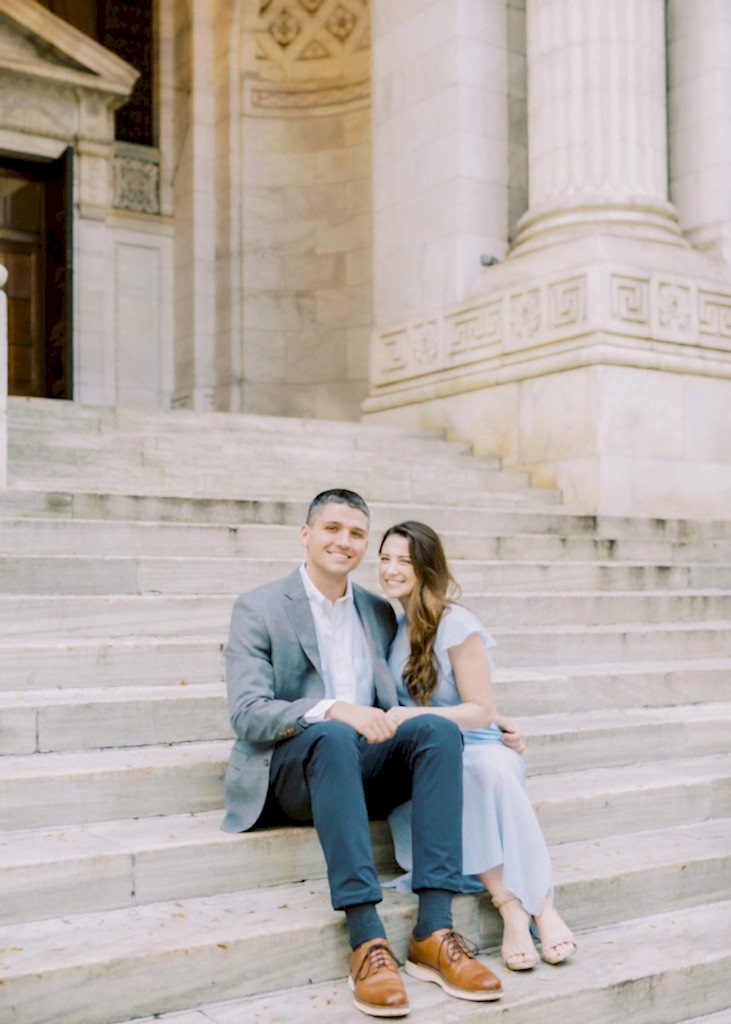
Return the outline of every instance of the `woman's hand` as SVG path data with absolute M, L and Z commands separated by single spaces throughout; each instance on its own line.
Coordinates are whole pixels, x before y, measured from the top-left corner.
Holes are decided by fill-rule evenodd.
M 509 748 L 521 755 L 525 750 L 525 745 L 518 725 L 515 721 L 500 714 L 496 714 L 494 721 L 502 733 L 502 742 Z
M 410 707 L 395 705 L 388 709 L 385 714 L 388 721 L 389 721 L 397 727 L 408 719 L 423 713 L 422 709 L 414 707 Z

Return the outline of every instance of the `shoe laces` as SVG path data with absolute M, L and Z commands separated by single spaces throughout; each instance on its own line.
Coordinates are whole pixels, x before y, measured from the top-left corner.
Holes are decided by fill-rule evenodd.
M 382 969 L 399 971 L 398 969 L 401 965 L 393 953 L 389 946 L 383 943 L 378 943 L 371 946 L 365 954 L 362 962 L 356 976 L 356 980 L 363 980 L 371 974 L 375 974 Z
M 442 938 L 439 953 L 440 960 L 443 949 L 450 965 L 465 956 L 471 959 L 475 958 L 477 951 L 477 947 L 472 945 L 461 935 L 455 931 L 449 930 Z

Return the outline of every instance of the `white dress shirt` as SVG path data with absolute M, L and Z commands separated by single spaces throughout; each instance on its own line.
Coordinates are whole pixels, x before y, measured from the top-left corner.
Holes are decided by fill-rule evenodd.
M 326 696 L 303 717 L 310 724 L 323 721 L 328 710 L 337 700 L 364 706 L 373 706 L 375 694 L 372 654 L 354 602 L 352 584 L 348 579 L 345 595 L 333 603 L 314 585 L 303 564 L 300 572 L 313 616 Z

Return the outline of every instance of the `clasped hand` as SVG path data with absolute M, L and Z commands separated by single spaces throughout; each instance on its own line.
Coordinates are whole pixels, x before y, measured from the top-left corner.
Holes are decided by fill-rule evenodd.
M 337 700 L 330 708 L 327 715 L 330 719 L 344 722 L 352 727 L 370 743 L 378 743 L 390 739 L 396 732 L 399 724 L 389 717 L 388 713 L 379 708 L 354 705 Z

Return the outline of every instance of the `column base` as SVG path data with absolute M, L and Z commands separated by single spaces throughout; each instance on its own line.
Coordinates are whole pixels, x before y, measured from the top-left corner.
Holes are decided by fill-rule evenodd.
M 447 429 L 452 438 L 470 441 L 479 453 L 501 456 L 506 469 L 531 471 L 535 485 L 561 487 L 566 503 L 604 514 L 709 518 L 731 518 L 731 281 L 725 268 L 685 248 L 601 237 L 514 258 L 480 276 L 483 291 L 468 303 L 375 333 L 372 349 L 371 394 L 363 408 L 370 420 Z

